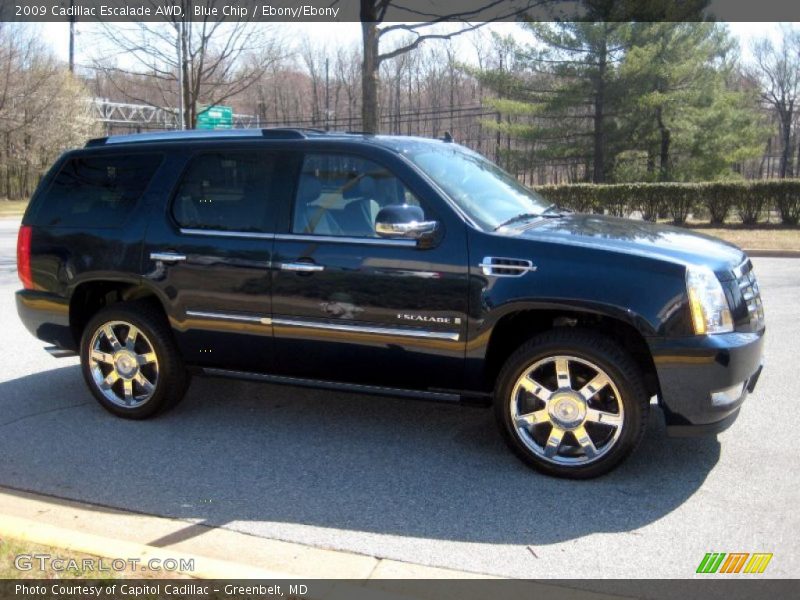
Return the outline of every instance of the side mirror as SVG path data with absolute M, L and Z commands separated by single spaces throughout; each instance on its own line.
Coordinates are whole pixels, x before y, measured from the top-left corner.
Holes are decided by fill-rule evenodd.
M 434 233 L 438 227 L 438 223 L 434 221 L 425 221 L 422 209 L 417 206 L 404 204 L 386 206 L 380 210 L 376 218 L 375 231 L 379 237 L 388 238 L 414 239 L 419 240 Z

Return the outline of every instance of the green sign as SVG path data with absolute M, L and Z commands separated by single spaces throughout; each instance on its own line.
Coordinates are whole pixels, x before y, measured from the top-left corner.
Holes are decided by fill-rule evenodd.
M 197 115 L 197 121 L 196 125 L 197 129 L 231 129 L 233 125 L 233 111 L 231 107 L 227 106 L 211 106 L 206 108 Z

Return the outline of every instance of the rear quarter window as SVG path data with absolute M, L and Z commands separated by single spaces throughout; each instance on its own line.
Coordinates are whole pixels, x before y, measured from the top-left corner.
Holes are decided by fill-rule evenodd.
M 286 200 L 288 178 L 286 173 L 280 171 L 278 158 L 274 153 L 250 150 L 204 152 L 193 157 L 180 182 L 172 204 L 172 215 L 179 227 L 185 229 L 262 233 L 271 231 L 276 207 Z
M 78 156 L 66 160 L 41 198 L 35 220 L 35 225 L 85 228 L 112 228 L 121 227 L 147 188 L 163 158 L 161 154 L 124 154 L 126 155 Z

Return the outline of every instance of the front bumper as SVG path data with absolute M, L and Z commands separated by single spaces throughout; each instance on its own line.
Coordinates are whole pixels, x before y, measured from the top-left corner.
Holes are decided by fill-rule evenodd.
M 651 339 L 649 343 L 659 380 L 661 405 L 665 413 L 668 433 L 673 436 L 689 436 L 717 433 L 727 428 L 735 421 L 742 403 L 754 389 L 762 370 L 764 330 L 752 333 L 733 333 L 672 339 Z

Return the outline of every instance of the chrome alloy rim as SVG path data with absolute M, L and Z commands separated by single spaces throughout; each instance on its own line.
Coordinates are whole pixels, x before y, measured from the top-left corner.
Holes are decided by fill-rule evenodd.
M 573 356 L 559 355 L 538 361 L 523 372 L 512 389 L 509 406 L 516 433 L 527 448 L 545 461 L 559 465 L 575 465 L 592 463 L 606 455 L 617 443 L 621 434 L 624 416 L 623 400 L 615 384 L 604 370 L 594 363 Z
M 150 340 L 135 326 L 124 321 L 111 321 L 101 326 L 95 333 L 91 340 L 89 350 L 89 363 L 94 383 L 107 400 L 123 408 L 136 408 L 146 403 L 152 396 L 157 386 L 159 371 L 158 361 Z

